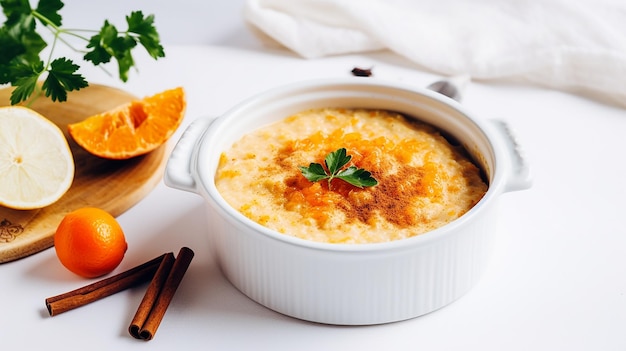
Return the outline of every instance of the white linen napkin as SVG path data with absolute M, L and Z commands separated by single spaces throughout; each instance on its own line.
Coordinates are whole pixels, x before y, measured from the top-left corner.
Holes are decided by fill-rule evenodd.
M 244 12 L 245 20 L 279 43 L 306 58 L 388 49 L 435 73 L 448 76 L 467 75 L 476 80 L 522 81 L 580 94 L 596 99 L 626 107 L 626 1 L 619 0 L 278 0 L 247 0 Z

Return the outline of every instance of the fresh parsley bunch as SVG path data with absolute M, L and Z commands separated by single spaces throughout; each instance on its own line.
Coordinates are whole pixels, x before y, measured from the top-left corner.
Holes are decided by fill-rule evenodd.
M 36 8 L 32 8 L 28 0 L 0 0 L 0 4 L 7 19 L 0 29 L 0 84 L 10 84 L 16 87 L 11 96 L 11 104 L 17 104 L 28 99 L 35 92 L 39 93 L 37 84 L 40 78 L 45 78 L 41 87 L 46 96 L 55 101 L 66 101 L 68 92 L 86 87 L 88 83 L 78 71 L 79 66 L 65 57 L 53 58 L 54 49 L 59 42 L 66 44 L 75 51 L 84 53 L 83 59 L 97 65 L 109 62 L 113 59 L 117 61 L 119 77 L 122 81 L 127 82 L 129 69 L 135 65 L 131 52 L 138 44 L 145 48 L 151 57 L 155 59 L 166 56 L 154 24 L 154 15 L 144 16 L 141 11 L 132 12 L 126 19 L 128 26 L 127 31 L 120 31 L 106 20 L 100 30 L 70 30 L 62 27 L 62 18 L 58 11 L 64 6 L 62 0 L 40 0 Z M 39 24 L 51 32 L 53 36 L 53 40 L 49 56 L 44 61 L 40 57 L 41 52 L 48 45 L 38 31 Z M 77 49 L 64 39 L 65 35 L 80 39 L 86 43 L 86 48 L 82 50 Z M 93 34 L 89 38 L 85 33 Z
M 340 179 L 352 185 L 360 188 L 378 185 L 377 179 L 373 178 L 370 172 L 352 165 L 347 168 L 343 168 L 350 162 L 352 156 L 348 155 L 345 148 L 341 148 L 328 154 L 325 159 L 326 170 L 320 163 L 310 163 L 309 167 L 299 166 L 301 172 L 310 182 L 315 182 L 327 179 L 330 189 L 331 181 L 335 178 Z

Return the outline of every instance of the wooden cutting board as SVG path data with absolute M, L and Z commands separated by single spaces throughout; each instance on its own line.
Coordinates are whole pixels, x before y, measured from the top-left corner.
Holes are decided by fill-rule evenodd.
M 89 116 L 115 107 L 137 98 L 122 90 L 100 85 L 91 85 L 86 88 L 69 94 L 66 103 L 52 102 L 46 98 L 40 98 L 30 107 L 57 124 L 65 134 L 74 157 L 75 165 L 75 177 L 71 187 L 63 197 L 53 204 L 44 208 L 35 210 L 15 210 L 0 206 L 0 263 L 12 261 L 36 253 L 53 246 L 53 235 L 59 223 L 67 213 L 79 208 L 89 206 L 98 207 L 107 211 L 114 216 L 118 216 L 141 200 L 160 182 L 167 159 L 167 145 L 163 145 L 157 149 L 145 155 L 127 160 L 108 160 L 91 155 L 75 143 L 67 132 L 67 125 L 84 119 Z M 9 105 L 11 88 L 0 89 L 0 107 Z

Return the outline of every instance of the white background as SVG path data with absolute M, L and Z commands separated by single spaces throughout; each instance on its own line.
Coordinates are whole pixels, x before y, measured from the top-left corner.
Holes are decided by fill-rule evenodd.
M 130 247 L 117 273 L 164 253 L 187 245 L 197 253 L 153 341 L 143 342 L 131 338 L 126 330 L 143 295 L 144 287 L 132 289 L 55 317 L 48 316 L 43 299 L 90 283 L 64 270 L 51 249 L 20 260 L 0 265 L 0 346 L 3 350 L 22 349 L 80 349 L 103 350 L 173 349 L 244 350 L 257 349 L 288 350 L 626 350 L 626 231 L 623 226 L 626 192 L 626 137 L 626 111 L 568 94 L 526 86 L 472 82 L 466 90 L 463 104 L 479 117 L 504 119 L 513 126 L 532 166 L 535 182 L 531 190 L 503 195 L 501 203 L 501 231 L 489 269 L 475 288 L 456 302 L 436 312 L 412 320 L 379 326 L 343 327 L 314 324 L 282 316 L 251 301 L 230 285 L 212 261 L 207 247 L 210 224 L 205 223 L 203 200 L 197 195 L 171 189 L 160 183 L 144 200 L 119 217 Z M 167 58 L 155 62 L 139 52 L 136 56 L 139 69 L 125 85 L 100 70 L 85 65 L 83 72 L 94 82 L 121 87 L 140 97 L 180 85 L 186 88 L 188 103 L 187 118 L 174 140 L 194 118 L 218 115 L 243 99 L 276 86 L 305 79 L 348 76 L 353 66 L 374 67 L 375 78 L 425 86 L 441 77 L 417 69 L 410 62 L 383 52 L 306 61 L 282 49 L 264 47 L 246 26 L 241 15 L 242 1 L 136 1 L 120 0 L 101 2 L 67 0 L 62 13 L 67 27 L 100 28 L 104 17 L 123 24 L 123 16 L 136 8 L 156 15 L 156 23 L 165 46 Z M 65 49 L 59 53 L 80 57 Z

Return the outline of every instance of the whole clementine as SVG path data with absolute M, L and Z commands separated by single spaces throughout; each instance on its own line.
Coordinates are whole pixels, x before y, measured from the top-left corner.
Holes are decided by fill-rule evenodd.
M 107 212 L 99 208 L 87 207 L 73 211 L 67 214 L 60 223 L 54 235 L 54 244 L 57 257 L 66 268 L 76 274 L 86 278 L 95 278 L 111 272 L 121 263 L 127 249 L 127 244 L 123 230 L 115 218 Z

